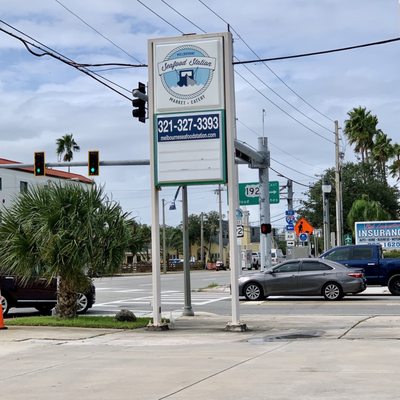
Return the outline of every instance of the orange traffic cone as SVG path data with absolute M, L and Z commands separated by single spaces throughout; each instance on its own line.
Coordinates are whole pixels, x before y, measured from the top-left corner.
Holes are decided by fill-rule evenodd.
M 0 314 L 0 330 L 3 329 L 8 329 L 4 324 L 3 313 L 3 309 L 1 301 L 0 302 L 0 311 L 1 309 Z M 1 294 L 0 296 L 0 301 L 1 299 Z

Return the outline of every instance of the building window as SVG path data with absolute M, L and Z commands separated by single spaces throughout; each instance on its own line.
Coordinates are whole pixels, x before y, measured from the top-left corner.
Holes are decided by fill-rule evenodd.
M 23 193 L 27 192 L 28 188 L 28 182 L 22 181 L 20 181 L 20 192 Z

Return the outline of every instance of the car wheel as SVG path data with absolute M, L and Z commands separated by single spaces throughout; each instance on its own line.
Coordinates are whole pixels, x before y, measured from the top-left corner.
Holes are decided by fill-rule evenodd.
M 89 307 L 89 302 L 88 298 L 85 294 L 81 293 L 78 293 L 77 296 L 77 313 L 80 314 L 86 313 Z
M 35 307 L 39 312 L 42 315 L 51 315 L 51 312 L 54 307 L 55 306 L 39 306 Z
M 3 316 L 7 315 L 8 312 L 10 308 L 10 303 L 7 297 L 8 296 L 2 295 L 1 304 L 2 306 L 2 310 Z
M 256 283 L 249 283 L 245 286 L 244 290 L 244 294 L 247 300 L 254 301 L 260 300 L 264 297 L 262 289 L 260 285 Z
M 343 296 L 342 288 L 339 284 L 332 282 L 326 284 L 323 288 L 322 293 L 325 299 L 331 301 L 340 300 Z
M 390 279 L 388 285 L 389 290 L 393 296 L 394 295 L 399 296 L 400 294 L 400 275 L 396 275 L 391 278 Z

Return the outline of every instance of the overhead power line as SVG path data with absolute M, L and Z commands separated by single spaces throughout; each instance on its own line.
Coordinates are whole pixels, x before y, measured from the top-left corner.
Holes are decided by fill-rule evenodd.
M 260 56 L 255 52 L 234 27 L 219 14 L 201 0 L 197 0 L 204 6 L 216 16 L 225 23 L 229 26 L 230 30 L 232 30 L 244 44 L 271 73 L 283 84 L 294 94 L 315 111 L 332 122 L 334 121 L 328 116 L 320 111 L 316 108 L 302 96 L 293 89 L 269 66 L 263 61 L 262 61 Z
M 295 55 L 276 57 L 251 60 L 233 62 L 233 64 L 244 64 L 257 63 L 261 62 L 282 60 L 313 56 L 326 54 L 345 51 L 374 46 L 392 43 L 395 42 L 400 41 L 400 36 L 395 38 L 389 39 L 373 42 L 357 45 L 339 48 L 327 50 L 308 53 L 303 53 Z
M 133 59 L 139 63 L 139 65 L 143 63 L 137 59 L 137 58 L 130 54 L 118 45 L 113 41 L 104 35 L 95 28 L 88 23 L 82 18 L 77 14 L 67 7 L 62 3 L 58 0 L 54 0 L 67 11 L 73 15 L 83 23 L 95 32 L 121 51 L 129 57 Z
M 123 97 L 131 101 L 131 98 L 127 96 L 105 82 L 103 81 L 107 81 L 113 85 L 118 87 L 130 93 L 130 90 L 126 89 L 114 82 L 100 75 L 81 66 L 76 62 L 53 50 L 32 38 L 28 35 L 1 20 L 0 21 L 1 22 L 15 30 L 20 33 L 41 44 L 40 46 L 25 39 L 17 35 L 2 28 L 0 28 L 0 31 L 22 42 L 28 52 L 38 57 L 49 56 L 58 60 L 68 65 L 77 69 L 88 76 L 105 86 L 117 93 Z M 41 51 L 43 53 L 38 53 L 32 50 L 30 46 L 36 49 Z

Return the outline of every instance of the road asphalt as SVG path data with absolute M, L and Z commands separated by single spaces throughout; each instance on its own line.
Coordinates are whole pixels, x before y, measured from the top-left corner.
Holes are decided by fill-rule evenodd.
M 0 400 L 62 400 L 66 399 L 105 400 L 159 400 L 164 399 L 179 400 L 246 400 L 360 399 L 367 400 L 398 399 L 398 379 L 400 375 L 400 316 L 305 316 L 241 315 L 241 322 L 246 323 L 248 330 L 244 332 L 224 330 L 230 318 L 206 313 L 195 313 L 194 317 L 185 317 L 172 313 L 168 331 L 152 331 L 144 328 L 133 331 L 102 329 L 27 327 L 10 326 L 7 330 L 0 330 Z

